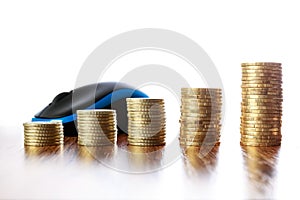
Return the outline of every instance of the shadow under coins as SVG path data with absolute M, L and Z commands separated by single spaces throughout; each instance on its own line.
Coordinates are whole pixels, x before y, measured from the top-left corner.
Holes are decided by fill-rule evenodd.
M 219 145 L 214 145 L 216 146 L 203 146 L 199 147 L 193 146 L 187 146 L 181 147 L 182 152 L 185 171 L 189 177 L 195 177 L 199 176 L 208 175 L 214 172 L 217 164 L 219 149 Z
M 263 147 L 242 146 L 244 165 L 246 168 L 248 181 L 251 188 L 248 188 L 251 195 L 255 195 L 255 193 L 265 195 L 271 195 L 273 188 L 273 183 L 276 176 L 276 169 L 278 158 L 278 154 L 281 146 Z

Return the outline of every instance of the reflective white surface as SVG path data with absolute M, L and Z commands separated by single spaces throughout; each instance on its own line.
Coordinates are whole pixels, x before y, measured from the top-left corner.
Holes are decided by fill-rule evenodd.
M 187 150 L 186 154 L 169 166 L 155 172 L 143 174 L 132 174 L 117 171 L 105 166 L 91 156 L 84 147 L 79 147 L 75 144 L 68 143 L 63 147 L 52 150 L 44 151 L 40 148 L 24 148 L 22 141 L 22 129 L 12 128 L 1 128 L 0 166 L 0 198 L 79 198 L 96 197 L 105 199 L 110 198 L 116 198 L 129 199 L 133 197 L 138 198 L 172 198 L 176 199 L 191 198 L 211 198 L 215 199 L 234 198 L 238 199 L 245 198 L 285 198 L 299 196 L 296 182 L 300 177 L 299 169 L 300 165 L 298 157 L 299 146 L 291 146 L 284 140 L 281 147 L 267 148 L 257 148 L 251 147 L 242 149 L 237 140 L 224 139 L 219 147 L 215 147 L 207 156 L 203 157 L 191 149 Z M 124 164 L 139 167 L 145 167 L 159 164 L 164 154 L 159 154 L 154 157 L 147 157 L 147 154 L 140 154 L 132 157 L 123 158 Z M 114 155 L 110 155 L 111 149 L 106 149 L 103 159 L 113 159 Z M 130 151 L 137 151 L 136 147 Z M 116 147 L 120 149 L 127 147 Z

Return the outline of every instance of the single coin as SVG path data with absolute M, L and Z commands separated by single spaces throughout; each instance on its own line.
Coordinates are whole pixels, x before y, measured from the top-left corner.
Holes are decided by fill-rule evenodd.
M 276 133 L 272 132 L 271 133 L 269 132 L 253 132 L 241 131 L 240 135 L 241 133 L 241 135 L 254 136 L 279 136 L 283 135 L 281 133 L 281 131 L 275 132 Z
M 282 129 L 278 128 L 252 128 L 242 127 L 243 130 L 248 131 L 262 132 L 266 132 L 271 131 L 269 132 L 276 131 L 274 132 L 279 131 Z
M 243 87 L 242 92 L 247 92 L 251 91 L 250 92 L 254 91 L 255 93 L 255 91 L 262 92 L 281 92 L 284 90 L 281 88 L 244 88 Z
M 241 63 L 242 68 L 243 67 L 252 66 L 266 66 L 274 67 L 278 66 L 279 67 L 283 64 L 276 62 L 244 62 L 246 63 Z
M 271 104 L 262 106 L 252 105 L 249 106 L 248 104 L 247 106 L 241 105 L 241 109 L 244 110 L 244 109 L 248 110 L 246 109 L 259 110 L 271 110 L 282 111 L 282 105 L 274 105 Z
M 110 115 L 110 113 L 115 114 L 116 112 L 116 110 L 110 109 L 87 109 L 85 110 L 77 110 L 77 113 L 80 114 L 87 114 L 85 113 L 90 114 L 105 114 L 109 113 Z
M 252 117 L 257 118 L 261 117 L 259 118 L 272 118 L 281 119 L 281 114 L 273 113 L 252 113 L 254 112 L 250 113 L 242 112 L 242 117 L 245 118 Z
M 25 146 L 33 146 L 37 147 L 52 146 L 56 146 L 63 145 L 63 143 L 52 143 L 48 144 L 40 143 L 24 143 Z
M 281 124 L 241 124 L 242 127 L 251 128 L 281 128 Z
M 266 77 L 265 75 L 265 77 L 257 76 L 252 76 L 248 77 L 250 76 L 245 77 L 245 76 L 241 78 L 242 82 L 245 81 L 254 81 L 258 80 L 256 81 L 263 80 L 278 81 L 282 81 L 282 77 L 278 77 L 270 76 Z M 273 88 L 268 88 L 271 89 Z
M 116 143 L 109 142 L 101 143 L 91 143 L 78 141 L 78 145 L 83 146 L 112 146 Z
M 273 110 L 261 109 L 263 110 L 257 109 L 252 109 L 250 108 L 252 107 L 248 107 L 251 109 L 245 109 L 246 108 L 241 109 L 242 114 L 243 113 L 250 114 L 250 113 L 255 114 L 275 114 L 280 116 L 282 115 L 282 111 L 278 110 Z
M 278 139 L 282 139 L 282 135 L 241 135 L 241 137 L 247 139 L 245 138 L 254 139 L 258 139 L 265 140 L 263 139 L 267 140 Z
M 281 144 L 281 140 L 280 142 L 270 143 L 262 143 L 248 142 L 240 142 L 241 146 L 257 146 L 261 147 L 274 146 L 280 146 Z
M 143 143 L 133 142 L 129 142 L 128 145 L 135 146 L 164 146 L 165 144 L 165 142 L 157 143 Z
M 267 69 L 261 68 L 250 68 L 244 67 L 243 69 L 242 67 L 242 72 L 252 73 L 259 72 L 268 72 L 266 73 L 270 72 L 281 73 L 282 71 L 282 69 L 280 68 Z
M 281 131 L 280 130 L 278 131 L 260 131 L 262 132 L 256 131 L 252 131 L 241 129 L 240 132 L 242 135 L 261 135 L 259 134 L 264 135 L 281 135 Z

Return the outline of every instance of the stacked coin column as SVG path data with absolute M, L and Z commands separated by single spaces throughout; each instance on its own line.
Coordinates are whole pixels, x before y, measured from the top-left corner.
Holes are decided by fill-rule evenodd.
M 282 69 L 280 63 L 242 63 L 242 92 L 241 115 L 241 125 L 240 129 L 241 135 L 241 145 L 258 146 L 276 146 L 281 144 L 281 132 L 282 100 Z
M 77 115 L 78 143 L 79 145 L 90 146 L 99 146 L 114 145 L 116 141 L 117 132 L 117 128 L 116 111 L 107 109 L 96 109 L 94 110 L 78 110 Z
M 64 141 L 63 126 L 61 121 L 52 121 L 48 122 L 28 122 L 23 124 L 24 128 L 24 145 L 27 146 L 47 146 L 58 145 L 62 145 Z
M 221 124 L 222 93 L 221 89 L 201 88 L 181 88 L 181 100 L 180 135 L 179 139 L 180 145 L 185 146 L 199 146 L 204 145 L 213 146 L 219 143 Z
M 128 144 L 138 146 L 158 146 L 165 145 L 165 136 L 166 132 L 165 125 L 165 118 L 164 99 L 132 98 L 127 98 L 128 124 Z

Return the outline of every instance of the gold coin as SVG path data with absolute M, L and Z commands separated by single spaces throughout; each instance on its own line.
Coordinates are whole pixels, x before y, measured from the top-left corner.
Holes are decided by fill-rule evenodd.
M 243 106 L 266 106 L 270 105 L 281 106 L 282 104 L 282 100 L 280 100 L 276 102 L 275 101 L 271 102 L 254 101 L 242 101 L 241 104 Z
M 245 117 L 264 117 L 271 118 L 275 117 L 277 118 L 281 118 L 281 114 L 275 113 L 256 113 L 252 112 L 250 113 L 246 112 L 242 112 L 242 116 Z M 261 109 L 257 108 L 253 108 L 253 110 L 267 110 L 268 112 L 268 109 L 264 109 L 264 108 Z M 277 111 L 281 111 L 281 110 L 277 108 L 273 110 L 276 110 L 277 109 Z M 271 110 L 270 108 L 269 110 Z
M 249 73 L 258 72 L 273 72 L 280 73 L 282 72 L 282 68 L 275 68 L 271 69 L 267 68 L 268 69 L 264 68 L 256 68 L 242 67 L 242 71 L 245 72 Z
M 141 130 L 140 131 L 136 131 L 128 130 L 128 135 L 133 136 L 152 136 L 165 135 L 166 131 L 165 133 L 165 130 L 157 131 L 152 131 L 154 132 Z
M 281 130 L 277 131 L 255 131 L 245 130 L 242 128 L 241 127 L 240 132 L 242 135 L 253 135 L 257 134 L 256 135 L 260 134 L 267 135 L 279 135 L 281 134 Z
M 258 132 L 267 132 L 270 131 L 268 132 L 276 131 L 274 132 L 279 131 L 282 129 L 280 128 L 251 128 L 243 127 L 241 128 L 246 131 L 250 131 L 253 132 L 251 131 L 255 132 L 253 131 Z
M 212 143 L 206 142 L 201 143 L 199 142 L 194 142 L 180 141 L 180 145 L 187 146 L 212 146 L 219 145 L 220 142 L 219 141 L 217 142 L 210 142 Z
M 83 146 L 99 146 L 97 147 L 102 146 L 113 146 L 115 143 L 108 142 L 104 143 L 91 143 L 78 141 L 78 145 Z
M 243 146 L 256 146 L 260 147 L 275 146 L 280 146 L 281 144 L 281 140 L 280 142 L 270 143 L 262 143 L 248 142 L 241 142 L 240 144 Z
M 162 102 L 165 100 L 163 99 L 146 98 L 126 98 L 126 101 L 131 102 Z
M 194 136 L 192 135 L 186 136 L 188 135 L 183 135 L 178 138 L 182 141 L 192 141 L 196 142 L 196 141 L 200 142 L 204 141 L 209 142 L 215 142 L 219 140 L 220 138 L 220 136 L 218 135 L 211 135 L 213 136 L 207 135 L 198 135 Z
M 276 143 L 281 142 L 281 139 L 269 139 L 271 140 L 263 139 L 259 139 L 255 138 L 257 139 L 242 138 L 241 139 L 240 141 L 244 143 L 246 142 L 247 144 L 247 142 L 262 143 Z
M 242 126 L 255 125 L 266 125 L 266 124 L 268 125 L 281 126 L 282 122 L 280 121 L 272 121 L 268 120 L 270 121 L 258 120 L 253 120 L 249 121 L 251 120 L 246 121 L 248 120 L 244 121 L 246 120 L 241 120 L 241 124 Z
M 283 95 L 282 89 L 280 90 L 278 90 L 274 88 L 242 88 L 242 93 L 241 91 L 242 96 L 244 93 L 245 95 L 250 94 L 255 94 L 260 95 L 258 94 L 267 95 Z
M 52 146 L 56 146 L 63 145 L 63 143 L 59 142 L 61 143 L 48 143 L 50 144 L 46 143 L 33 143 L 29 142 L 31 143 L 27 142 L 29 143 L 24 143 L 25 146 L 33 146 L 37 147 Z
M 45 131 L 50 130 L 63 130 L 63 126 L 62 125 L 60 126 L 48 127 L 40 126 L 42 127 L 38 126 L 24 126 L 24 130 L 33 130 L 42 131 L 47 130 Z
M 186 110 L 182 110 L 181 115 L 185 116 L 186 115 L 193 116 L 198 117 L 196 116 L 209 115 L 220 115 L 222 114 L 221 110 L 213 110 L 199 109 L 200 110 L 196 113 L 193 113 L 185 111 Z
M 204 99 L 208 98 L 206 99 L 222 98 L 222 93 L 211 93 L 207 92 L 209 93 L 197 93 L 193 94 L 187 93 L 182 93 L 181 96 L 182 99 L 200 99 L 204 98 Z
M 275 70 L 265 69 L 256 69 L 242 68 L 242 74 L 247 74 L 245 75 L 250 74 L 250 75 L 253 74 L 269 74 L 280 75 L 281 77 L 282 73 L 282 70 L 280 69 Z
M 77 119 L 91 119 L 102 120 L 100 119 L 105 120 L 112 120 L 116 119 L 116 115 L 77 115 Z
M 48 122 L 50 123 L 44 123 L 30 122 L 26 122 L 28 123 L 24 123 L 23 126 L 27 128 L 36 127 L 52 128 L 58 128 L 62 127 L 62 124 L 52 123 Z
M 259 128 L 277 128 L 281 127 L 281 124 L 269 124 L 265 123 L 267 124 L 242 124 L 243 127 L 256 128 L 254 127 Z
M 57 134 L 51 135 L 49 134 L 43 135 L 28 133 L 24 133 L 24 137 L 29 138 L 37 138 L 46 139 L 50 138 L 48 139 L 55 138 L 62 138 L 64 137 L 63 134 Z
M 248 84 L 246 85 L 241 85 L 241 88 L 281 88 L 281 84 Z
M 258 98 L 260 99 L 256 98 L 254 99 L 248 98 L 243 98 L 242 101 L 244 103 L 255 103 L 259 102 L 262 103 L 260 102 L 267 103 L 276 103 L 284 101 L 281 99 L 274 99 L 266 98 L 268 99 L 264 98 Z
M 251 121 L 265 121 L 263 122 L 274 121 L 281 122 L 281 117 L 274 117 L 268 116 L 270 117 L 264 116 L 244 116 L 240 117 L 243 123 L 245 120 L 246 122 Z
M 269 132 L 253 132 L 241 131 L 240 135 L 241 133 L 241 135 L 254 136 L 279 136 L 283 135 L 281 133 L 281 131 L 275 132 L 276 133 L 272 132 L 271 133 Z
M 100 134 L 102 135 L 96 134 L 78 134 L 78 137 L 81 138 L 88 138 L 103 139 L 113 139 L 117 137 L 117 134 L 112 134 L 104 135 Z
M 243 67 L 252 66 L 264 66 L 277 67 L 277 66 L 279 67 L 283 64 L 276 62 L 244 62 L 246 63 L 241 63 L 242 68 Z
M 256 72 L 254 71 L 250 72 L 252 71 L 247 71 L 247 69 L 242 69 L 242 73 L 243 77 L 246 76 L 267 76 L 271 75 L 272 76 L 276 76 L 280 77 L 282 74 L 283 73 L 279 70 L 275 71 L 277 70 L 271 70 L 255 69 L 257 70 Z M 249 68 L 248 70 L 250 70 Z
M 205 136 L 203 135 L 209 136 L 213 136 L 220 135 L 220 132 L 218 131 L 180 131 L 180 135 L 195 135 L 193 136 L 197 135 L 201 136 L 199 135 Z
M 219 92 L 223 90 L 219 88 L 181 88 L 181 90 L 182 92 L 187 91 L 203 92 L 208 92 L 206 91 L 211 92 Z
M 84 110 L 77 110 L 77 113 L 80 114 L 96 114 L 94 115 L 101 114 L 116 114 L 116 110 L 110 109 L 88 109 Z
M 250 108 L 254 110 L 277 110 L 281 111 L 282 109 L 282 105 L 278 105 L 268 104 L 270 105 L 258 106 L 253 105 L 247 106 L 241 105 L 241 109 L 248 109 Z
M 274 85 L 275 83 L 275 85 L 282 84 L 282 81 L 280 80 L 275 80 L 277 81 L 273 80 L 250 80 L 246 81 L 242 81 L 242 85 L 245 85 L 246 86 L 250 84 L 270 84 Z
M 280 110 L 273 110 L 261 109 L 263 110 L 257 109 L 252 109 L 250 108 L 252 107 L 248 107 L 251 109 L 245 109 L 246 108 L 241 109 L 242 115 L 243 113 L 250 114 L 275 114 L 280 116 L 282 115 L 282 111 Z
M 282 139 L 282 135 L 241 135 L 241 137 L 247 139 L 247 138 L 252 139 L 260 139 L 265 140 L 263 139 L 267 140 L 272 139 L 270 140 L 275 139 Z
M 282 81 L 282 77 L 277 76 L 268 74 L 264 76 L 260 74 L 261 75 L 247 75 L 243 74 L 242 77 L 242 83 L 247 83 L 247 85 L 251 84 L 246 82 L 253 81 L 266 81 L 266 80 L 275 82 L 276 83 L 270 84 L 272 89 L 275 86 L 279 88 L 281 88 L 282 82 L 279 81 Z M 252 83 L 253 84 L 255 84 L 264 85 L 268 83 Z M 264 86 L 264 87 L 269 88 L 269 87 Z
M 182 122 L 181 125 L 181 127 L 188 127 L 203 128 L 208 128 L 221 127 L 221 124 L 220 123 L 206 122 L 198 123 L 200 122 L 187 122 L 189 123 Z

